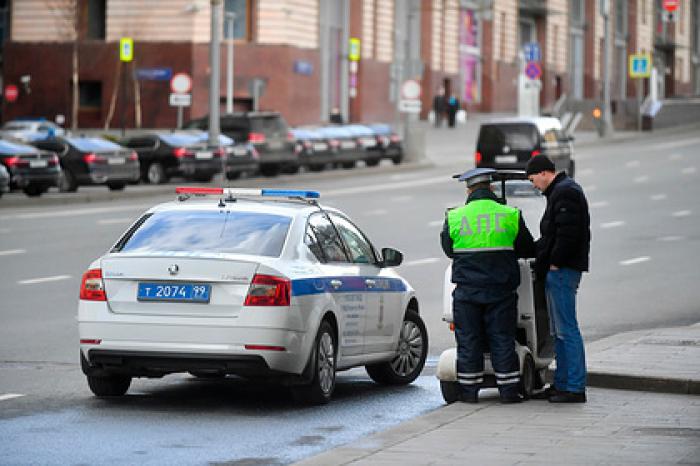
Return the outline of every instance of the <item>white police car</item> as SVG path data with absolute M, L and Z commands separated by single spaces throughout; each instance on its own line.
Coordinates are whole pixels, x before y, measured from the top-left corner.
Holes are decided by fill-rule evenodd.
M 392 269 L 403 261 L 401 253 L 387 247 L 379 254 L 362 232 L 342 212 L 319 205 L 317 192 L 210 188 L 177 188 L 178 200 L 153 207 L 140 217 L 104 256 L 94 261 L 82 278 L 78 313 L 82 369 L 95 396 L 117 396 L 125 394 L 133 377 L 157 377 L 176 372 L 189 372 L 196 376 L 234 375 L 272 380 L 291 386 L 296 399 L 314 403 L 328 402 L 334 389 L 336 371 L 364 365 L 373 380 L 388 384 L 409 384 L 421 373 L 428 349 L 428 337 L 412 286 Z

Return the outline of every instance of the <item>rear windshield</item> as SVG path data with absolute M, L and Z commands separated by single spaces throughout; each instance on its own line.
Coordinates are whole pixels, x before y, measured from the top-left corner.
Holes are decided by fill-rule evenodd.
M 117 252 L 194 252 L 234 253 L 275 257 L 280 255 L 291 221 L 290 217 L 252 212 L 198 211 L 167 211 L 155 213 L 149 217 L 134 231 L 130 231 L 118 244 Z
M 260 132 L 266 134 L 279 133 L 277 132 L 286 131 L 286 125 L 282 118 L 276 115 L 277 116 L 255 117 L 251 119 L 251 125 L 252 131 Z
M 34 154 L 38 151 L 33 147 L 15 143 L 8 141 L 4 140 L 0 140 L 0 153 L 9 153 L 17 155 L 26 154 Z
M 498 125 L 486 125 L 482 126 L 479 137 L 479 148 L 486 148 L 494 147 L 499 149 L 506 145 L 512 150 L 531 150 L 535 148 L 538 142 L 538 133 L 537 129 L 534 125 L 526 124 L 500 124 Z
M 122 147 L 108 140 L 97 138 L 65 138 L 68 142 L 82 152 L 101 151 L 108 151 L 121 150 Z
M 193 131 L 188 133 L 183 133 L 161 134 L 160 137 L 166 144 L 173 146 L 183 146 L 200 145 L 204 143 L 208 143 L 208 133 L 203 131 L 201 132 Z M 222 145 L 229 145 L 233 144 L 233 140 L 226 135 L 220 134 L 219 137 L 219 143 Z

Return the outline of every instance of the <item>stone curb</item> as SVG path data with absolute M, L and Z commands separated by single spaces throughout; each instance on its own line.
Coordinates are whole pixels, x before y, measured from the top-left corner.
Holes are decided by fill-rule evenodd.
M 618 374 L 601 371 L 589 371 L 587 375 L 587 385 L 592 387 L 654 392 L 662 393 L 700 395 L 700 380 L 647 376 Z

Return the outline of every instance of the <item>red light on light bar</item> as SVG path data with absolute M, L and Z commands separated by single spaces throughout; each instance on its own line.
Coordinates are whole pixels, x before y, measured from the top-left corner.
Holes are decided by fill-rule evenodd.
M 199 187 L 176 187 L 176 194 L 183 194 L 206 195 L 220 195 L 224 193 L 223 188 Z
M 257 345 L 245 345 L 245 349 L 250 350 L 258 350 L 277 351 L 286 351 L 285 347 L 279 346 Z
M 100 339 L 80 339 L 80 344 L 87 344 L 94 345 L 98 345 L 100 344 L 102 340 Z
M 533 152 L 532 150 L 531 157 L 536 157 L 534 156 L 540 155 L 541 152 L 538 150 L 534 150 Z

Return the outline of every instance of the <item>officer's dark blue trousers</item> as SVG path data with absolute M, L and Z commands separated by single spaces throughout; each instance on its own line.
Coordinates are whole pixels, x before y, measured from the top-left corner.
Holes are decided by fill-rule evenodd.
M 515 349 L 515 336 L 517 321 L 517 293 L 506 294 L 501 300 L 484 300 L 458 285 L 453 292 L 453 309 L 457 347 L 457 378 L 466 396 L 476 395 L 483 381 L 485 341 L 489 345 L 492 363 L 496 377 L 497 386 L 501 396 L 510 396 L 517 393 L 519 380 L 519 364 Z

